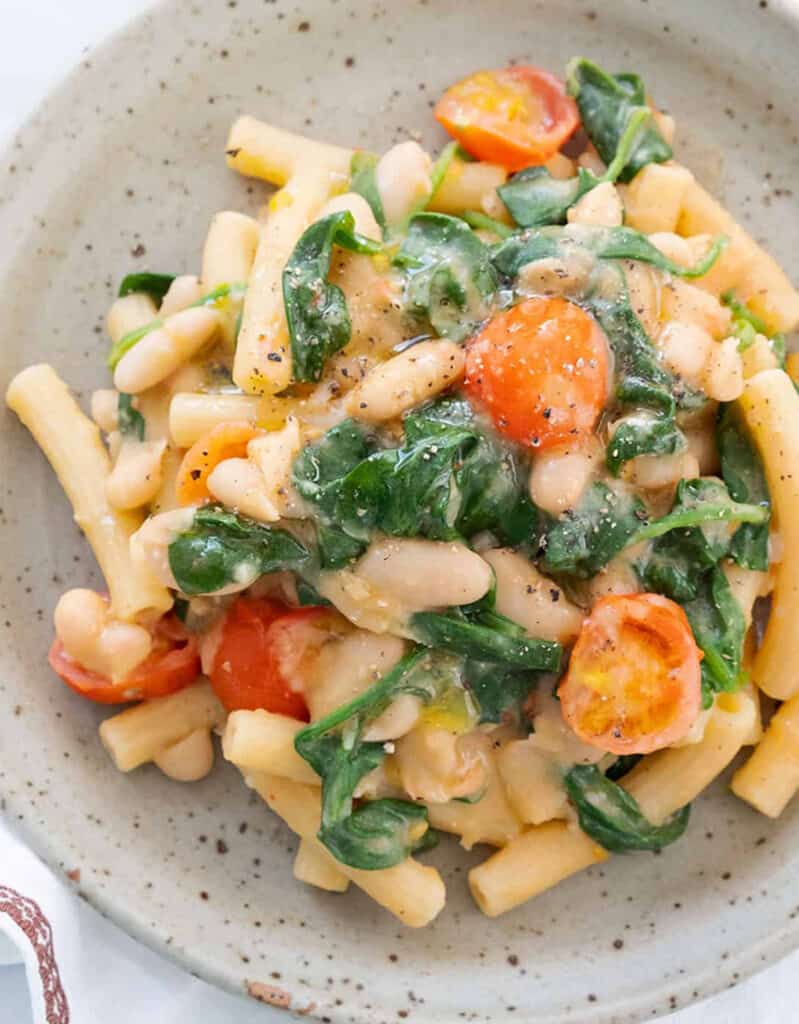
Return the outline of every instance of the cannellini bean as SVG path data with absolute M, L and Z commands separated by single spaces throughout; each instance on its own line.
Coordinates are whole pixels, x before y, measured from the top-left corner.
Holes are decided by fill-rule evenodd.
M 87 589 L 73 589 L 62 595 L 55 609 L 54 618 L 55 631 L 67 654 L 85 668 L 95 671 L 116 681 L 123 679 L 151 653 L 152 641 L 149 631 L 139 625 L 117 621 L 111 617 L 107 600 L 102 595 Z
M 486 765 L 480 749 L 470 742 L 468 736 L 459 736 L 447 730 L 427 725 L 420 725 L 397 742 L 394 757 L 403 788 L 412 799 L 435 803 L 444 803 L 456 798 L 472 795 L 480 791 L 486 780 Z
M 201 275 L 203 290 L 209 292 L 224 284 L 247 281 L 254 261 L 259 235 L 259 225 L 255 219 L 234 211 L 222 211 L 213 216 L 204 246 Z
M 189 307 L 203 297 L 203 288 L 199 279 L 196 275 L 182 275 L 176 277 L 170 286 L 163 299 L 158 314 L 159 318 L 166 318 Z
M 609 182 L 604 182 L 582 196 L 574 206 L 568 210 L 568 223 L 573 223 L 612 227 L 622 225 L 624 217 L 624 211 L 619 193 L 613 184 Z
M 768 578 L 768 573 L 742 567 L 732 561 L 726 561 L 721 564 L 733 595 L 744 614 L 747 627 L 751 624 L 754 605 L 757 598 L 762 594 Z
M 623 472 L 624 479 L 642 489 L 651 490 L 674 486 L 683 478 L 692 479 L 699 475 L 699 462 L 692 453 L 686 451 L 668 455 L 640 455 L 625 464 Z
M 597 763 L 605 753 L 594 746 L 582 742 L 567 724 L 562 714 L 559 702 L 552 696 L 540 688 L 535 697 L 535 714 L 533 720 L 533 734 L 528 740 L 534 748 L 547 754 L 561 765 L 586 764 Z
M 778 368 L 778 360 L 767 338 L 761 334 L 757 334 L 753 343 L 741 353 L 742 366 L 744 378 L 747 379 L 764 370 Z
M 355 572 L 379 591 L 400 602 L 411 612 L 472 603 L 485 595 L 492 585 L 492 572 L 487 562 L 461 543 L 399 538 L 385 538 L 373 542 L 362 558 L 356 563 Z
M 430 157 L 416 141 L 408 140 L 392 147 L 380 159 L 376 167 L 376 180 L 386 220 L 390 224 L 397 224 L 416 208 L 424 203 L 432 191 L 430 175 L 432 164 Z
M 690 266 L 693 261 L 691 247 L 688 240 L 671 231 L 658 231 L 650 234 L 648 239 L 664 256 L 683 267 Z
M 640 170 L 626 188 L 624 200 L 625 204 L 626 222 L 630 227 L 647 234 L 655 232 L 674 232 L 677 226 L 684 194 L 693 180 L 693 176 L 686 168 L 673 164 L 664 165 L 656 163 L 650 163 Z
M 212 496 L 228 507 L 238 510 L 247 516 L 262 522 L 275 522 L 280 518 L 280 514 L 265 492 L 265 483 L 262 474 L 256 465 L 247 458 L 231 458 L 222 461 L 215 466 L 207 480 L 208 489 Z
M 628 549 L 625 553 L 615 558 L 587 583 L 585 590 L 587 598 L 587 603 L 592 604 L 601 597 L 616 594 L 632 594 L 639 593 L 642 589 L 639 578 L 633 566 L 635 555 L 634 549 Z
M 118 412 L 119 394 L 115 389 L 100 389 L 93 392 L 91 398 L 91 417 L 103 433 L 109 434 L 116 430 L 118 425 Z
M 594 257 L 587 251 L 574 247 L 563 258 L 549 257 L 526 264 L 521 267 L 518 275 L 516 289 L 521 296 L 543 295 L 568 295 L 580 291 L 584 288 L 595 262 Z
M 719 457 L 714 426 L 714 423 L 700 422 L 695 429 L 683 429 L 688 443 L 688 451 L 696 458 L 700 476 L 719 475 Z
M 743 364 L 738 348 L 738 340 L 734 337 L 729 337 L 714 346 L 705 369 L 703 389 L 710 398 L 720 402 L 734 401 L 743 393 L 744 382 Z
M 624 268 L 631 306 L 650 337 L 655 338 L 660 328 L 662 296 L 661 279 L 649 265 L 635 261 L 625 261 Z
M 106 320 L 106 328 L 112 342 L 116 342 L 129 333 L 155 320 L 157 316 L 157 310 L 155 304 L 150 296 L 144 293 L 132 293 L 126 296 L 116 299 L 110 308 Z
M 726 337 L 730 329 L 731 315 L 730 310 L 722 305 L 713 295 L 697 287 L 675 278 L 664 285 L 661 294 L 661 313 L 663 320 L 675 320 L 700 326 L 714 338 Z
M 499 165 L 478 161 L 464 162 L 456 156 L 452 160 L 436 193 L 431 199 L 429 209 L 444 213 L 458 215 L 469 209 L 488 211 L 485 204 L 497 200 L 503 214 L 502 219 L 507 219 L 508 215 L 496 192 L 497 188 L 507 181 L 508 172 Z
M 317 220 L 336 212 L 349 211 L 353 215 L 356 231 L 362 235 L 378 242 L 382 237 L 381 230 L 367 201 L 359 194 L 352 192 L 347 192 L 330 198 L 322 207 L 318 215 Z
M 121 358 L 115 370 L 114 381 L 117 390 L 133 394 L 137 394 L 159 383 L 175 371 L 203 348 L 215 335 L 219 326 L 219 316 L 213 309 L 206 307 L 197 307 L 184 310 L 169 317 L 162 326 L 149 333 Z
M 195 782 L 207 776 L 213 767 L 214 759 L 214 749 L 210 731 L 204 727 L 196 730 L 180 741 L 166 748 L 154 758 L 154 762 L 163 773 L 176 782 Z
M 598 445 L 584 445 L 574 450 L 568 447 L 556 448 L 538 455 L 534 458 L 529 479 L 529 490 L 531 499 L 536 506 L 552 514 L 558 514 L 578 504 L 595 471 L 602 463 L 602 456 Z
M 322 572 L 317 583 L 317 589 L 320 595 L 332 603 L 339 612 L 361 629 L 380 634 L 391 632 L 400 635 L 407 635 L 407 625 L 408 611 L 399 599 L 384 592 L 349 568 L 335 571 Z
M 379 635 L 363 630 L 356 631 L 328 642 L 320 649 L 313 671 L 309 673 L 304 690 L 304 694 L 313 722 L 321 719 L 332 711 L 353 699 L 377 681 L 399 661 L 405 652 L 407 644 L 401 638 L 389 634 Z
M 462 348 L 453 342 L 442 340 L 421 342 L 372 369 L 363 381 L 353 389 L 347 397 L 346 406 L 349 415 L 371 423 L 378 423 L 397 417 L 426 399 L 433 397 L 463 379 L 465 364 L 465 356 Z
M 568 599 L 560 587 L 551 580 L 541 574 L 527 558 L 507 548 L 487 551 L 482 556 L 494 571 L 496 583 L 496 610 L 523 626 L 531 635 L 544 639 L 566 643 L 575 638 L 579 632 L 583 621 L 583 612 Z
M 504 745 L 497 755 L 497 765 L 508 799 L 517 815 L 525 824 L 538 824 L 557 818 L 566 818 L 568 810 L 568 802 L 563 781 L 563 771 L 558 761 L 547 752 L 537 748 L 529 738 L 512 741 Z
M 578 156 L 577 161 L 578 166 L 591 171 L 597 176 L 603 176 L 607 169 L 606 166 L 599 156 L 594 146 L 590 142 L 585 151 Z
M 142 442 L 135 440 L 124 440 L 121 445 L 112 471 L 106 481 L 105 490 L 109 504 L 118 509 L 135 509 L 149 503 L 154 499 L 162 484 L 162 466 L 166 445 L 166 440 Z
M 686 323 L 674 320 L 665 325 L 659 335 L 656 343 L 663 362 L 670 370 L 694 386 L 700 382 L 704 368 L 716 343 L 710 334 L 703 328 L 694 323 Z
M 421 699 L 411 694 L 401 694 L 369 725 L 364 734 L 364 741 L 381 742 L 392 741 L 404 736 L 412 730 L 418 722 L 422 707 Z
M 140 567 L 144 569 L 165 586 L 176 589 L 176 583 L 169 564 L 168 555 L 168 547 L 176 537 L 192 528 L 196 506 L 189 506 L 170 510 L 147 518 L 142 525 L 132 536 L 130 542 L 131 559 Z
M 250 441 L 247 448 L 248 457 L 258 468 L 261 474 L 263 493 L 276 512 L 275 519 L 281 516 L 297 516 L 302 514 L 303 503 L 293 486 L 291 480 L 293 464 L 303 445 L 303 435 L 297 418 L 291 415 L 282 429 L 269 432 Z

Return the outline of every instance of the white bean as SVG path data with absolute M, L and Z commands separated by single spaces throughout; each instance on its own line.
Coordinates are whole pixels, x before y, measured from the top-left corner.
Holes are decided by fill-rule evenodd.
M 631 306 L 650 337 L 655 338 L 660 330 L 662 298 L 661 277 L 649 266 L 639 261 L 625 261 L 624 268 Z
M 169 564 L 168 551 L 169 546 L 176 537 L 192 528 L 196 506 L 189 506 L 168 511 L 147 518 L 142 525 L 132 536 L 130 542 L 131 557 L 136 564 L 147 571 L 157 580 L 167 587 L 176 588 L 176 583 Z
M 570 224 L 575 223 L 609 227 L 620 226 L 623 222 L 624 211 L 618 191 L 612 183 L 604 182 L 582 196 L 575 205 L 569 209 L 567 217 Z
M 257 466 L 247 458 L 231 458 L 219 462 L 208 476 L 207 483 L 208 489 L 212 496 L 228 507 L 239 511 L 249 517 L 262 522 L 276 522 L 281 516 L 266 492 L 263 476 Z
M 575 638 L 579 632 L 583 621 L 583 612 L 569 600 L 558 585 L 540 573 L 528 559 L 509 548 L 486 551 L 482 556 L 494 571 L 496 582 L 496 608 L 498 612 L 520 624 L 533 636 L 562 643 L 566 643 Z
M 116 342 L 129 333 L 155 320 L 157 316 L 156 306 L 151 297 L 145 293 L 132 293 L 114 301 L 109 310 L 106 320 L 106 328 L 112 342 Z
M 519 271 L 516 288 L 521 296 L 543 295 L 567 295 L 580 291 L 584 288 L 595 262 L 594 257 L 586 250 L 575 247 L 565 251 L 564 257 L 548 257 L 523 265 Z
M 380 159 L 376 167 L 376 180 L 386 220 L 390 224 L 398 224 L 416 208 L 424 203 L 432 191 L 430 175 L 432 164 L 430 157 L 416 141 L 408 140 L 392 147 Z
M 558 514 L 578 504 L 595 471 L 601 464 L 602 458 L 598 446 L 589 445 L 573 450 L 567 447 L 555 449 L 535 456 L 529 479 L 529 490 L 531 499 L 536 506 L 552 514 Z
M 423 724 L 397 742 L 394 756 L 404 791 L 413 799 L 433 803 L 443 803 L 479 792 L 486 780 L 486 765 L 481 750 L 466 736 L 459 736 L 447 730 Z
M 411 612 L 472 603 L 485 595 L 491 587 L 493 575 L 488 563 L 462 543 L 400 538 L 387 538 L 374 542 L 355 566 L 356 573 L 379 591 L 400 602 Z
M 716 297 L 697 287 L 675 278 L 664 285 L 661 294 L 661 311 L 663 320 L 676 320 L 684 323 L 695 324 L 707 331 L 714 338 L 723 338 L 729 333 L 731 318 L 730 310 L 721 304 Z
M 628 461 L 624 468 L 624 479 L 642 489 L 651 490 L 674 486 L 682 479 L 692 479 L 699 475 L 698 459 L 690 452 L 686 451 L 668 455 L 641 455 Z
M 318 219 L 337 212 L 347 211 L 353 214 L 355 230 L 362 235 L 378 242 L 382 237 L 381 230 L 367 201 L 359 194 L 352 192 L 347 192 L 330 198 L 322 207 L 318 215 Z
M 757 334 L 753 343 L 741 353 L 742 365 L 744 378 L 747 379 L 764 370 L 778 368 L 778 360 L 767 338 L 761 334 Z
M 372 369 L 363 381 L 353 389 L 347 397 L 346 408 L 351 416 L 372 423 L 379 423 L 399 416 L 428 398 L 433 397 L 457 383 L 464 377 L 465 356 L 462 348 L 453 342 L 442 340 L 420 342 Z
M 184 310 L 169 317 L 160 328 L 153 330 L 121 357 L 115 371 L 114 382 L 117 390 L 133 394 L 137 394 L 161 382 L 202 349 L 216 335 L 219 325 L 219 316 L 213 309 L 206 307 L 196 307 Z
M 164 297 L 158 312 L 159 318 L 163 319 L 194 305 L 203 295 L 203 288 L 198 277 L 194 275 L 180 275 L 174 279 Z
M 171 779 L 180 782 L 195 782 L 207 776 L 213 768 L 214 758 L 214 748 L 209 729 L 201 728 L 191 733 L 185 738 L 166 748 L 153 759 L 158 768 Z
M 738 340 L 734 337 L 729 337 L 714 346 L 705 369 L 703 388 L 708 397 L 720 402 L 728 402 L 737 399 L 743 393 L 744 381 L 743 364 L 738 348 Z
M 67 654 L 83 667 L 109 677 L 114 681 L 124 678 L 149 655 L 152 647 L 151 633 L 139 625 L 119 622 L 110 616 L 108 601 L 102 595 L 87 589 L 74 589 L 64 593 L 59 600 L 54 613 L 55 631 Z
M 368 727 L 364 733 L 364 740 L 371 742 L 382 742 L 395 740 L 409 733 L 416 725 L 419 719 L 422 707 L 421 699 L 411 694 L 400 694 Z
M 222 211 L 213 216 L 203 250 L 201 278 L 204 292 L 209 292 L 222 285 L 247 281 L 253 264 L 259 237 L 259 227 L 257 221 L 236 211 Z
M 91 417 L 103 433 L 109 434 L 116 430 L 118 425 L 118 412 L 119 394 L 115 389 L 100 389 L 93 392 L 91 398 Z
M 670 231 L 660 231 L 649 234 L 648 241 L 669 259 L 683 267 L 688 267 L 694 262 L 691 247 L 686 239 Z
M 685 379 L 690 386 L 699 386 L 705 366 L 716 343 L 706 330 L 695 323 L 685 323 L 675 320 L 664 326 L 657 339 L 657 346 L 664 364 L 677 375 Z
M 113 468 L 106 481 L 105 490 L 108 501 L 114 508 L 125 510 L 138 508 L 153 501 L 162 484 L 162 466 L 166 445 L 164 440 L 141 442 L 137 440 L 123 440 Z
M 401 638 L 391 635 L 378 635 L 362 630 L 356 631 L 331 641 L 321 648 L 313 672 L 308 673 L 304 694 L 310 711 L 312 720 L 316 721 L 353 699 L 377 681 L 397 663 L 405 652 L 406 644 Z
M 263 493 L 275 510 L 277 519 L 281 516 L 300 516 L 303 511 L 303 504 L 295 490 L 291 481 L 293 464 L 303 445 L 303 435 L 297 418 L 291 415 L 282 429 L 269 432 L 251 440 L 247 447 L 248 458 L 258 467 L 261 475 Z

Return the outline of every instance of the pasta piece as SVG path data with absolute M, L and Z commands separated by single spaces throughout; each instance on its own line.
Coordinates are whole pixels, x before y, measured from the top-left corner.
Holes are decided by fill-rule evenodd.
M 236 394 L 190 393 L 180 392 L 172 397 L 169 407 L 169 432 L 174 444 L 181 448 L 188 448 L 214 427 L 222 423 L 235 421 L 263 425 L 264 413 L 268 416 L 270 412 L 264 401 L 253 396 Z M 289 399 L 271 399 L 276 406 L 274 412 L 280 417 L 280 410 L 285 406 L 286 412 L 281 415 L 284 419 L 292 405 Z M 272 422 L 267 424 L 272 430 Z M 279 421 L 275 426 L 283 424 Z
M 323 167 L 336 174 L 342 183 L 349 177 L 352 150 L 328 144 L 286 131 L 248 116 L 242 116 L 233 124 L 226 145 L 227 164 L 230 168 L 246 176 L 255 177 L 279 186 L 286 185 L 293 176 L 303 169 L 310 167 Z
M 166 697 L 150 699 L 105 720 L 99 728 L 100 739 L 119 771 L 128 772 L 147 762 L 152 761 L 197 730 L 214 728 L 224 722 L 225 712 L 207 681 L 201 680 L 194 684 Z
M 204 292 L 210 292 L 222 285 L 247 281 L 253 264 L 258 243 L 259 229 L 257 221 L 250 217 L 234 211 L 222 211 L 213 217 L 204 246 L 202 265 L 202 283 Z
M 430 923 L 443 908 L 445 900 L 445 887 L 437 869 L 423 865 L 411 857 L 391 868 L 371 871 L 360 870 L 338 863 L 341 873 L 409 927 L 422 927 Z M 317 849 L 324 850 L 316 835 L 320 826 L 321 804 L 320 791 L 316 788 L 268 775 L 255 773 L 244 778 L 257 791 L 275 813 L 279 815 L 293 831 Z
M 682 208 L 685 192 L 693 180 L 692 173 L 680 165 L 651 163 L 643 167 L 624 190 L 623 195 L 626 225 L 646 234 L 675 231 Z
M 791 331 L 799 322 L 799 295 L 775 260 L 765 252 L 720 204 L 694 180 L 686 189 L 677 228 L 678 233 L 685 236 L 707 233 L 726 236 L 730 242 L 710 274 L 698 280 L 699 285 L 717 292 L 732 287 L 759 317 L 763 318 L 771 331 Z
M 135 292 L 116 299 L 112 304 L 106 317 L 106 328 L 112 342 L 116 343 L 127 334 L 154 321 L 157 316 L 157 309 L 151 297 L 147 293 Z
M 346 892 L 350 884 L 349 879 L 341 873 L 335 860 L 318 844 L 305 839 L 301 839 L 295 857 L 293 871 L 295 879 L 317 887 L 327 891 L 341 893 Z
M 749 759 L 734 775 L 731 784 L 732 792 L 767 816 L 775 818 L 780 815 L 799 788 L 799 695 L 783 703 L 771 720 L 764 736 Z
M 753 680 L 762 691 L 778 700 L 786 700 L 799 691 L 799 675 L 796 670 L 799 659 L 799 632 L 796 627 L 799 616 L 799 446 L 796 439 L 796 425 L 799 420 L 799 398 L 789 377 L 782 370 L 766 370 L 749 379 L 739 402 L 745 420 L 763 463 L 771 496 L 774 520 L 783 548 L 782 558 L 777 566 L 772 608 L 762 645 L 755 657 L 752 668 Z
M 11 381 L 6 396 L 7 403 L 30 431 L 48 459 L 73 507 L 75 520 L 86 536 L 100 566 L 111 596 L 112 612 L 117 619 L 128 621 L 145 612 L 164 613 L 174 601 L 168 591 L 132 561 L 129 546 L 130 537 L 141 526 L 142 518 L 139 513 L 118 511 L 110 506 L 105 491 L 111 468 L 96 425 L 83 414 L 64 383 L 48 364 L 39 364 L 26 368 Z
M 568 806 L 561 768 L 554 758 L 532 744 L 529 739 L 514 740 L 504 745 L 497 755 L 499 772 L 510 804 L 522 823 L 537 825 L 553 819 L 566 817 Z
M 320 780 L 309 764 L 294 750 L 294 737 L 305 724 L 292 718 L 262 710 L 236 710 L 229 715 L 223 736 L 223 753 L 226 759 L 236 765 L 243 773 L 258 772 L 284 777 L 297 782 L 319 786 Z
M 259 395 L 273 395 L 285 389 L 292 380 L 292 361 L 282 291 L 282 276 L 285 265 L 300 235 L 313 220 L 340 180 L 334 172 L 317 164 L 317 169 L 298 172 L 270 201 L 270 215 L 261 230 L 256 256 L 249 279 L 236 351 L 233 374 L 235 383 L 246 392 Z
M 465 162 L 455 157 L 451 162 L 440 186 L 429 203 L 429 208 L 435 211 L 455 215 L 459 215 L 468 210 L 485 211 L 484 202 L 486 198 L 497 199 L 496 189 L 507 180 L 507 171 L 499 165 L 482 162 Z M 498 203 L 505 215 L 502 219 L 508 222 L 510 218 L 502 203 Z

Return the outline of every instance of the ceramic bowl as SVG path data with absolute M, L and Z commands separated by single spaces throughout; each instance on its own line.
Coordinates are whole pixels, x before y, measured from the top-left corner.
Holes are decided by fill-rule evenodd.
M 336 1022 L 437 1022 L 508 1020 L 619 1022 L 650 1018 L 726 986 L 798 945 L 799 804 L 774 824 L 730 797 L 723 782 L 696 803 L 688 835 L 661 855 L 618 856 L 497 921 L 482 918 L 467 893 L 465 871 L 474 858 L 447 842 L 434 856 L 448 879 L 446 912 L 425 932 L 406 930 L 356 891 L 344 897 L 322 894 L 291 880 L 293 837 L 223 764 L 202 784 L 180 787 L 149 768 L 124 777 L 112 768 L 97 739 L 100 712 L 58 683 L 45 664 L 54 602 L 66 585 L 100 585 L 98 575 L 57 484 L 27 433 L 3 411 L 0 464 L 3 495 L 0 540 L 0 793 L 8 819 L 51 865 L 80 875 L 78 891 L 128 932 L 211 981 L 237 991 L 276 992 L 278 1000 Z M 774 0 L 613 0 L 416 0 L 386 5 L 378 0 L 188 0 L 162 4 L 89 56 L 29 122 L 2 162 L 0 177 L 0 307 L 4 313 L 0 387 L 27 362 L 48 359 L 85 398 L 105 380 L 103 322 L 114 284 L 130 269 L 196 271 L 209 218 L 218 208 L 257 209 L 265 188 L 227 172 L 222 154 L 229 123 L 242 111 L 327 140 L 379 149 L 414 132 L 437 146 L 429 107 L 444 86 L 469 70 L 519 59 L 561 70 L 568 56 L 585 53 L 612 67 L 641 71 L 653 95 L 677 117 L 683 150 L 754 234 L 797 275 L 796 207 L 799 11 Z

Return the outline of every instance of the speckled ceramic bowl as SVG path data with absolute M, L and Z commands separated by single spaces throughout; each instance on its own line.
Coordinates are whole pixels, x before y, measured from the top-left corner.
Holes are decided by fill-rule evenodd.
M 97 740 L 98 710 L 56 683 L 45 663 L 53 604 L 64 586 L 100 582 L 58 486 L 25 431 L 4 411 L 1 445 L 2 529 L 0 533 L 0 794 L 9 819 L 54 867 L 80 871 L 79 892 L 134 935 L 218 984 L 243 992 L 257 983 L 283 991 L 292 1008 L 342 1022 L 505 1020 L 620 1022 L 649 1018 L 726 986 L 799 944 L 796 881 L 799 870 L 799 804 L 776 823 L 762 819 L 719 787 L 698 803 L 686 839 L 663 854 L 614 858 L 499 920 L 485 920 L 473 906 L 464 881 L 469 858 L 449 842 L 435 856 L 446 872 L 450 902 L 438 921 L 423 933 L 405 930 L 358 893 L 330 897 L 291 881 L 292 836 L 225 766 L 193 788 L 172 784 L 153 769 L 122 776 L 111 767 Z M 799 13 L 774 0 L 503 0 L 425 0 L 387 4 L 365 0 L 187 0 L 165 3 L 87 59 L 29 123 L 3 160 L 0 178 L 0 307 L 4 313 L 0 385 L 30 360 L 50 359 L 84 395 L 104 380 L 102 318 L 116 281 L 131 268 L 194 271 L 210 215 L 222 207 L 256 209 L 264 190 L 226 171 L 222 149 L 231 118 L 243 111 L 333 141 L 379 148 L 416 130 L 434 142 L 429 107 L 444 85 L 469 70 L 519 57 L 559 69 L 574 52 L 643 73 L 651 90 L 676 116 L 693 158 L 718 181 L 718 153 L 724 153 L 723 185 L 730 206 L 796 275 L 796 200 Z

